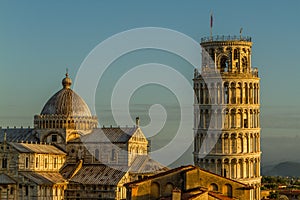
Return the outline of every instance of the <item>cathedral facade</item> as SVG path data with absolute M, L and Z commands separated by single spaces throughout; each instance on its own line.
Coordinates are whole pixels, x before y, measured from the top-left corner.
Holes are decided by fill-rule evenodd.
M 72 82 L 67 73 L 62 82 L 63 88 L 52 96 L 44 106 L 40 114 L 34 116 L 34 128 L 0 128 L 0 199 L 23 200 L 52 200 L 75 199 L 126 199 L 126 190 L 124 184 L 168 169 L 148 156 L 148 141 L 139 126 L 139 121 L 137 117 L 135 126 L 129 127 L 106 127 L 98 128 L 98 121 L 96 116 L 92 116 L 88 107 L 82 98 L 71 89 Z
M 257 68 L 252 68 L 251 63 L 252 45 L 251 38 L 247 37 L 216 36 L 216 37 L 203 38 L 201 42 L 202 50 L 202 68 L 201 72 L 195 71 L 193 80 L 195 93 L 194 104 L 194 161 L 195 165 L 217 174 L 249 185 L 255 188 L 251 197 L 256 200 L 260 200 L 260 184 L 261 180 L 260 171 L 260 160 L 261 156 L 260 145 L 260 126 L 259 121 L 260 105 L 259 92 L 260 86 Z

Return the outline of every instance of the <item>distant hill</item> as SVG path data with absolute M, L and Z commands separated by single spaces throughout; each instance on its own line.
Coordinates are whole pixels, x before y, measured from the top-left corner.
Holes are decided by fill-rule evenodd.
M 262 175 L 275 176 L 295 176 L 300 177 L 300 163 L 296 162 L 282 162 L 276 165 L 270 166 L 266 166 L 262 168 Z

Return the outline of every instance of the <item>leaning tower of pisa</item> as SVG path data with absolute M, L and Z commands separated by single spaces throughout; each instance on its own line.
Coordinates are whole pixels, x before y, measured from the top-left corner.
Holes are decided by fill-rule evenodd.
M 194 108 L 194 163 L 202 168 L 225 177 L 230 178 L 249 185 L 255 188 L 252 195 L 253 199 L 257 200 L 260 199 L 260 184 L 261 180 L 260 171 L 260 133 L 259 112 L 260 114 L 259 83 L 258 70 L 251 67 L 251 51 L 252 43 L 250 37 L 234 36 L 217 36 L 201 39 L 202 53 L 202 66 L 201 71 L 195 70 L 194 77 L 194 89 L 195 93 Z

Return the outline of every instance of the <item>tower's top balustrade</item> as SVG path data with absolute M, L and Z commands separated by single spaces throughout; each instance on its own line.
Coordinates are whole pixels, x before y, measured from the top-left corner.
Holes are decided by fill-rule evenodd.
M 228 35 L 229 36 L 221 35 L 216 35 L 214 36 L 210 36 L 201 38 L 201 43 L 208 42 L 229 41 L 236 41 L 251 42 L 251 37 L 247 36 L 235 36 L 237 35 L 232 36 Z

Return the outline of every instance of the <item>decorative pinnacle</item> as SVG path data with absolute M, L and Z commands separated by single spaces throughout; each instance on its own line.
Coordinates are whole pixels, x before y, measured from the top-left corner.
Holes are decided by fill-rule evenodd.
M 68 89 L 70 89 L 71 83 L 72 85 L 72 81 L 68 76 L 68 68 L 66 68 L 66 72 L 65 76 L 66 76 L 62 81 L 63 88 Z
M 4 135 L 3 141 L 6 142 L 7 136 L 7 134 L 5 130 Z

